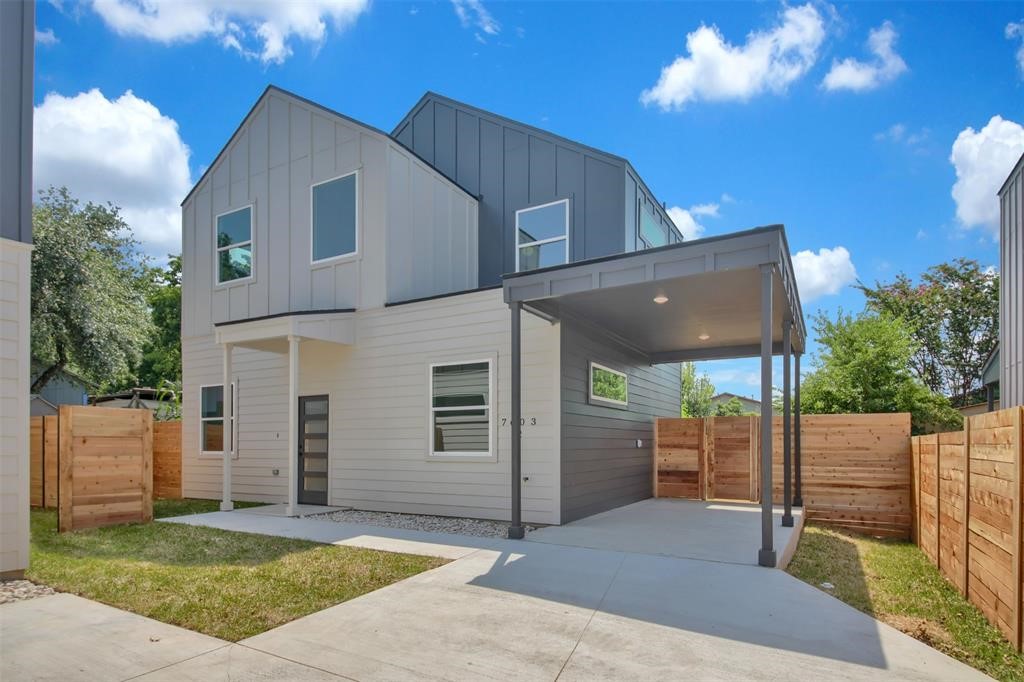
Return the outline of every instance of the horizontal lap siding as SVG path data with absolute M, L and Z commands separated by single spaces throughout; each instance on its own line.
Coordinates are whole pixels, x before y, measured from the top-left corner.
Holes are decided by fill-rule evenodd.
M 562 332 L 561 386 L 562 406 L 562 519 L 563 523 L 652 496 L 652 457 L 654 416 L 678 416 L 680 412 L 679 370 L 677 365 L 650 366 L 644 358 L 609 339 L 599 332 L 570 319 L 561 322 Z M 590 360 L 628 373 L 629 407 L 625 409 L 590 404 L 588 374 Z M 636 448 L 636 439 L 643 440 L 643 447 Z
M 507 422 L 510 395 L 509 314 L 499 291 L 488 291 L 356 313 L 357 343 L 350 347 L 310 341 L 300 343 L 300 395 L 330 395 L 330 503 L 372 510 L 466 516 L 504 520 L 509 518 L 510 500 L 509 428 Z M 233 476 L 237 498 L 280 501 L 287 495 L 287 356 L 237 350 L 233 356 L 239 384 L 240 450 Z M 523 366 L 524 416 L 528 421 L 523 430 L 524 519 L 531 522 L 558 523 L 557 399 L 558 327 L 524 314 Z M 497 358 L 496 401 L 492 398 L 498 459 L 494 462 L 429 459 L 428 368 L 431 363 L 489 358 Z M 186 399 L 183 435 L 186 495 L 195 490 L 210 498 L 220 495 L 220 459 L 198 457 L 198 384 L 220 382 L 221 354 L 210 338 L 186 344 Z M 272 477 L 270 469 L 280 467 L 280 476 Z

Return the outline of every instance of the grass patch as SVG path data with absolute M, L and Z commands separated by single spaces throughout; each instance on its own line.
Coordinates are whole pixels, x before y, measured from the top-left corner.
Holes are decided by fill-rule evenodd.
M 824 590 L 860 610 L 997 679 L 1004 680 L 1024 680 L 1024 659 L 985 618 L 980 611 L 961 596 L 954 586 L 945 580 L 918 547 L 907 541 L 872 538 L 814 524 L 807 524 L 787 572 L 821 590 L 822 583 L 830 583 L 835 587 Z
M 443 559 L 313 543 L 306 541 L 166 523 L 132 524 L 57 534 L 57 512 L 50 510 L 31 511 L 31 561 L 27 576 L 30 580 L 172 624 L 235 642 L 445 563 Z M 195 509 L 195 505 L 165 505 L 163 516 L 184 508 Z
M 220 507 L 220 500 L 187 499 L 158 499 L 153 501 L 155 519 L 219 511 Z M 263 506 L 263 503 L 254 502 L 234 501 L 235 509 L 249 508 Z

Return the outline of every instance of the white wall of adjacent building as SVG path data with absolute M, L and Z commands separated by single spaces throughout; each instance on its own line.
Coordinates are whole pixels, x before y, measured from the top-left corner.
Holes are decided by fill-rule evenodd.
M 29 374 L 31 245 L 0 237 L 0 575 L 16 575 L 28 567 L 29 541 Z
M 315 341 L 300 342 L 299 395 L 328 395 L 330 400 L 329 504 L 372 510 L 450 515 L 505 520 L 510 514 L 510 337 L 509 311 L 499 290 L 489 290 L 355 312 L 357 342 L 352 346 Z M 236 348 L 233 355 L 234 380 L 237 387 L 238 452 L 233 467 L 234 498 L 281 503 L 287 499 L 288 400 L 286 355 Z M 523 432 L 524 518 L 527 522 L 558 523 L 560 519 L 559 421 L 560 327 L 527 314 L 523 316 Z M 496 359 L 493 441 L 497 450 L 494 461 L 431 457 L 429 370 L 430 364 L 488 358 Z M 222 352 L 211 334 L 183 339 L 184 390 L 183 481 L 185 496 L 219 498 L 221 493 L 221 457 L 200 452 L 199 399 L 201 385 L 222 383 Z

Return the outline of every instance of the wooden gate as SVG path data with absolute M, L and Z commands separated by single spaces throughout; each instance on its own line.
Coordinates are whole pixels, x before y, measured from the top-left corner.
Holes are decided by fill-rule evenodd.
M 708 499 L 719 499 L 757 501 L 760 466 L 759 457 L 759 419 L 751 416 L 736 416 L 732 417 L 710 417 L 705 419 L 706 460 L 708 464 Z

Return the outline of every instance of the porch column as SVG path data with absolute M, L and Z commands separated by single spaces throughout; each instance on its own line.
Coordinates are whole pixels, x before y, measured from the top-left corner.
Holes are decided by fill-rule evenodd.
M 223 350 L 222 415 L 222 500 L 220 506 L 221 511 L 233 511 L 232 492 L 232 444 L 233 426 L 232 417 L 234 413 L 232 382 L 232 343 L 223 343 Z
M 772 309 L 773 301 L 773 264 L 761 264 L 761 271 L 761 501 L 762 545 L 758 555 L 758 562 L 760 566 L 772 567 L 776 566 L 776 553 L 773 546 L 772 462 L 772 361 L 773 339 Z
M 801 352 L 796 352 L 794 356 L 794 373 L 795 377 L 794 396 L 794 457 L 795 479 L 794 506 L 802 508 L 803 506 L 801 483 L 802 468 L 801 459 L 801 414 L 800 397 L 801 377 L 800 368 Z
M 511 442 L 511 522 L 508 532 L 509 539 L 523 539 L 526 533 L 521 520 L 521 377 L 521 302 L 514 301 L 509 304 L 511 313 L 511 395 L 510 418 Z
M 290 517 L 295 516 L 297 500 L 298 452 L 298 385 L 299 363 L 299 337 L 292 335 L 288 335 L 288 356 L 289 364 L 288 387 L 289 440 L 288 451 L 288 499 L 286 515 Z
M 782 527 L 792 527 L 794 523 L 792 513 L 792 487 L 791 434 L 792 430 L 791 417 L 791 364 L 790 360 L 791 352 L 791 341 L 792 321 L 788 319 L 783 322 L 783 465 L 783 490 L 784 512 L 782 520 Z

